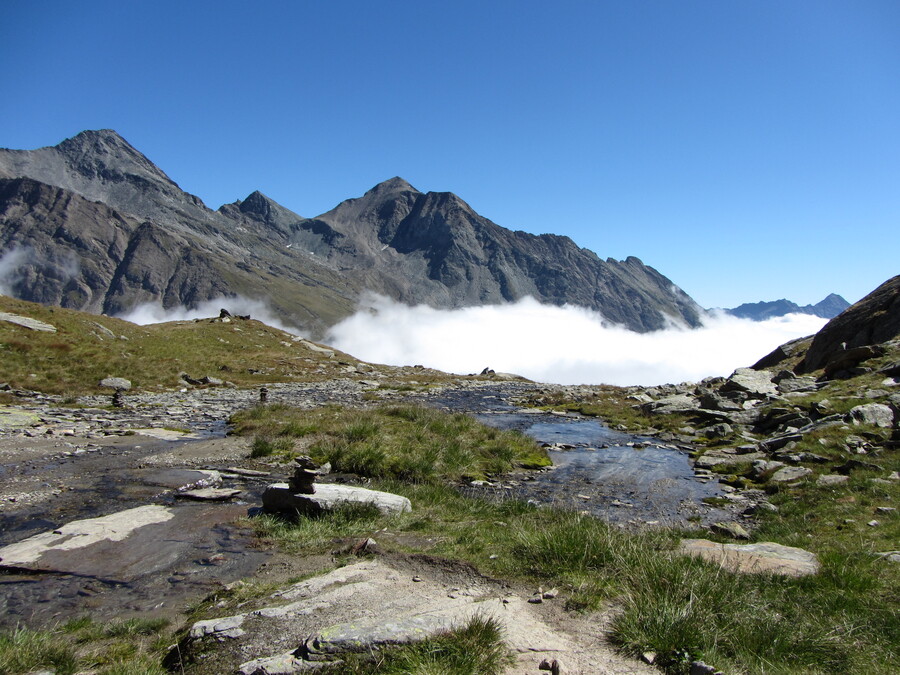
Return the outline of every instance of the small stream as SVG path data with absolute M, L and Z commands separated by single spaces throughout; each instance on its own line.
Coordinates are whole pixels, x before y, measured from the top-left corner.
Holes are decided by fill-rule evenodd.
M 98 618 L 171 610 L 226 583 L 252 574 L 271 554 L 255 547 L 251 532 L 230 523 L 260 503 L 260 493 L 270 478 L 224 474 L 224 485 L 244 490 L 237 500 L 229 504 L 201 504 L 175 499 L 176 489 L 197 479 L 194 468 L 161 465 L 149 460 L 198 441 L 161 441 L 149 438 L 123 437 L 100 444 L 85 443 L 83 449 L 0 465 L 0 477 L 13 483 L 33 485 L 37 489 L 60 488 L 53 499 L 32 504 L 22 503 L 0 512 L 0 547 L 78 519 L 91 518 L 147 504 L 171 506 L 184 523 L 182 530 L 165 541 L 172 549 L 170 561 L 158 570 L 115 579 L 64 573 L 10 572 L 0 573 L 0 627 L 48 623 L 88 613 Z M 705 482 L 694 474 L 687 453 L 651 438 L 635 436 L 612 430 L 596 419 L 520 410 L 500 390 L 449 392 L 429 402 L 454 412 L 466 412 L 495 428 L 519 430 L 550 446 L 553 468 L 547 471 L 518 473 L 495 484 L 472 489 L 474 494 L 526 500 L 588 512 L 611 522 L 629 526 L 707 524 L 728 515 L 703 503 L 703 498 L 722 496 L 717 482 Z M 225 421 L 213 421 L 192 427 L 207 443 L 224 435 Z M 223 470 L 228 463 L 205 467 Z M 149 548 L 148 560 L 160 552 Z
M 723 496 L 718 482 L 696 477 L 687 453 L 677 448 L 661 444 L 656 439 L 631 435 L 610 429 L 597 419 L 514 412 L 478 413 L 478 419 L 496 428 L 521 430 L 547 446 L 554 468 L 523 480 L 513 480 L 510 492 L 518 498 L 588 512 L 613 523 L 687 526 L 692 523 L 708 523 L 726 516 L 725 512 L 703 503 L 702 499 Z

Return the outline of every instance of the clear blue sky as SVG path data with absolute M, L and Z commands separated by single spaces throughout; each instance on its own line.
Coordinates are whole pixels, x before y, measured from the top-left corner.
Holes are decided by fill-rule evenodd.
M 258 189 L 304 216 L 314 216 L 396 174 L 423 191 L 454 191 L 483 215 L 510 229 L 565 234 L 604 257 L 637 256 L 662 272 L 706 307 L 786 297 L 805 305 L 835 291 L 853 302 L 900 271 L 900 3 L 893 0 L 614 1 L 458 1 L 132 2 L 7 0 L 0 15 L 0 146 L 27 149 L 54 144 L 86 128 L 114 128 L 179 183 L 214 209 Z

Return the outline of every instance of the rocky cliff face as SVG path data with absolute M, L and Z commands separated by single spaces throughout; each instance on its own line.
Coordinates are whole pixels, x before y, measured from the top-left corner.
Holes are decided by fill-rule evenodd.
M 55 146 L 32 151 L 0 150 L 0 255 L 17 250 L 23 262 L 7 276 L 6 285 L 20 298 L 96 312 L 118 313 L 145 301 L 161 302 L 167 308 L 235 294 L 265 299 L 286 320 L 317 333 L 353 311 L 362 292 L 373 291 L 406 303 L 426 303 L 440 309 L 506 302 L 532 296 L 544 303 L 577 305 L 600 311 L 606 319 L 637 331 L 657 330 L 673 321 L 697 327 L 702 310 L 671 281 L 636 258 L 604 260 L 565 237 L 511 231 L 490 222 L 453 193 L 422 193 L 396 177 L 314 219 L 303 218 L 258 192 L 213 211 L 194 196 L 182 191 L 165 173 L 113 131 L 86 131 Z
M 876 354 L 863 351 L 859 348 L 879 345 L 900 337 L 900 274 L 885 282 L 872 292 L 830 321 L 815 335 L 803 360 L 797 368 L 797 372 L 810 372 L 833 364 L 851 366 Z M 854 352 L 857 356 L 852 364 Z M 847 355 L 851 360 L 841 358 Z

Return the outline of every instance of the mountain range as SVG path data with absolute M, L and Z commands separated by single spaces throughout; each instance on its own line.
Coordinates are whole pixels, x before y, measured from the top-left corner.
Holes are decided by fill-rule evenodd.
M 121 315 L 146 302 L 169 309 L 232 296 L 263 300 L 281 320 L 318 336 L 355 311 L 366 292 L 381 294 L 401 303 L 450 308 L 510 302 L 530 296 L 545 304 L 582 306 L 600 312 L 606 320 L 639 332 L 658 330 L 674 322 L 697 328 L 705 311 L 670 280 L 635 257 L 605 260 L 564 236 L 513 231 L 492 223 L 451 192 L 420 192 L 399 176 L 380 183 L 360 197 L 347 200 L 313 219 L 300 216 L 258 191 L 214 210 L 176 184 L 163 171 L 113 130 L 85 131 L 54 146 L 31 150 L 0 149 L 0 291 L 22 299 L 109 315 Z
M 851 305 L 844 298 L 839 295 L 833 293 L 814 305 L 809 304 L 802 306 L 785 299 L 752 303 L 745 303 L 737 307 L 723 310 L 731 315 L 756 321 L 762 321 L 772 318 L 797 313 L 814 315 L 822 318 L 831 319 L 847 309 Z

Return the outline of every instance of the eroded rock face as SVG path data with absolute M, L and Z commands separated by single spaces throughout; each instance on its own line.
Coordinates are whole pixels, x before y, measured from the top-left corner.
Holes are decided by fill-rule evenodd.
M 142 302 L 192 306 L 202 301 L 229 295 L 260 295 L 277 279 L 281 293 L 269 299 L 273 309 L 293 324 L 318 332 L 354 311 L 365 289 L 405 303 L 450 308 L 509 302 L 529 296 L 547 304 L 570 304 L 598 310 L 608 320 L 640 332 L 665 328 L 672 319 L 696 328 L 703 310 L 671 281 L 636 258 L 603 260 L 566 237 L 510 231 L 488 220 L 451 192 L 420 192 L 399 177 L 387 181 L 313 219 L 302 218 L 255 190 L 245 199 L 212 211 L 194 196 L 181 190 L 164 172 L 112 130 L 86 131 L 55 146 L 31 151 L 0 150 L 0 252 L 21 251 L 28 258 L 12 284 L 18 298 L 108 314 L 121 313 Z
M 900 333 L 900 274 L 888 280 L 871 293 L 830 321 L 815 336 L 804 359 L 797 368 L 798 372 L 809 372 L 821 368 L 844 352 L 853 348 L 880 344 L 896 338 Z

